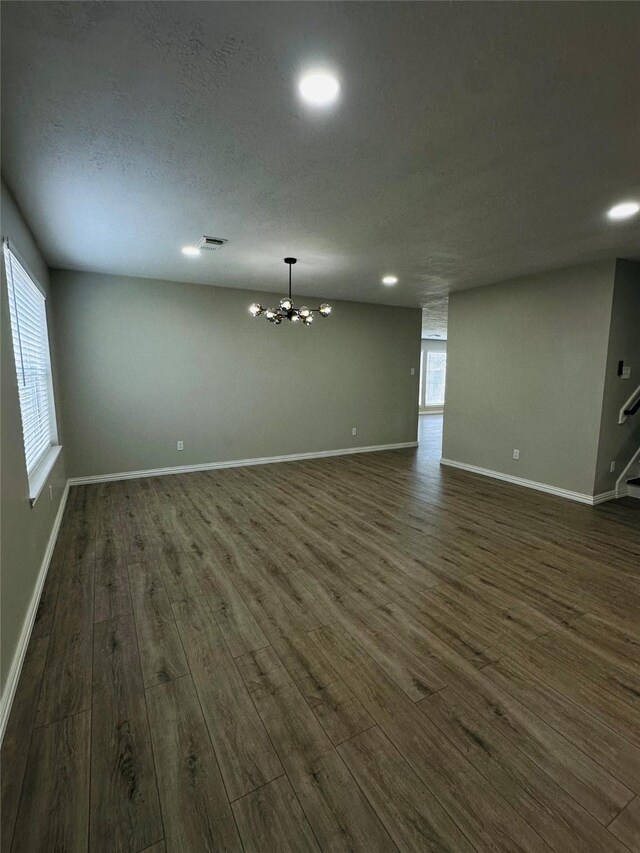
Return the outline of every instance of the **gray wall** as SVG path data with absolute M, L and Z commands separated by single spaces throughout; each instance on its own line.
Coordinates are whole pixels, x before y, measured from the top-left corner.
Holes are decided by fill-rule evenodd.
M 252 318 L 246 309 L 253 300 L 276 305 L 278 296 L 206 286 L 55 270 L 52 277 L 62 381 L 61 396 L 69 450 L 68 476 L 75 477 L 313 451 L 416 441 L 421 310 L 345 302 L 335 302 L 332 318 L 318 318 L 311 329 L 287 323 L 275 328 L 263 318 Z M 185 441 L 184 452 L 175 450 L 178 439 Z
M 614 489 L 616 480 L 640 445 L 640 412 L 622 424 L 618 424 L 619 410 L 640 382 L 640 263 L 618 259 L 616 266 L 603 403 L 595 485 L 595 493 L 602 493 Z M 630 380 L 623 380 L 617 376 L 617 368 L 619 359 L 632 368 Z M 616 472 L 609 473 L 610 461 L 616 461 Z
M 447 395 L 444 420 L 443 457 L 459 462 L 585 494 L 593 495 L 613 291 L 614 261 L 572 268 L 451 294 L 449 305 Z M 512 459 L 513 448 L 521 450 L 518 462 Z
M 12 344 L 7 296 L 7 284 L 3 258 L 2 264 L 0 304 L 1 326 L 0 426 L 1 440 L 1 515 L 2 531 L 0 551 L 1 569 L 1 684 L 3 690 L 33 593 L 65 484 L 64 449 L 58 458 L 43 491 L 33 508 L 30 504 L 22 435 L 18 390 Z M 49 288 L 48 271 L 32 236 L 6 187 L 2 183 L 1 194 L 2 236 L 8 238 L 40 285 L 48 292 Z M 47 304 L 51 340 L 54 336 L 51 324 L 51 301 L 49 297 Z M 53 486 L 53 499 L 49 495 L 49 485 Z M 55 353 L 51 352 L 53 362 L 55 370 Z M 54 392 L 58 389 L 54 374 Z M 60 422 L 58 418 L 59 434 L 61 438 Z

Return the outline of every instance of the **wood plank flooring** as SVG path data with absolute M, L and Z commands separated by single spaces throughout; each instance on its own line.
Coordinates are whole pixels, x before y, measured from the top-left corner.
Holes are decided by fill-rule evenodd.
M 640 501 L 626 499 L 592 508 L 439 466 L 441 417 L 422 417 L 420 449 L 73 487 L 70 495 L 2 748 L 2 852 L 81 851 L 140 853 L 359 851 L 429 851 L 439 853 L 640 853 Z

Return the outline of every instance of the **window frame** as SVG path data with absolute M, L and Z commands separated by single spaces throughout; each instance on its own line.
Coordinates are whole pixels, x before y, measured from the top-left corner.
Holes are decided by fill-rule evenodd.
M 2 260 L 7 288 L 7 297 L 9 318 L 9 334 L 11 338 L 11 347 L 20 415 L 21 434 L 25 474 L 27 478 L 30 504 L 33 506 L 44 488 L 62 448 L 59 439 L 55 394 L 53 384 L 53 373 L 49 329 L 49 318 L 47 310 L 47 293 L 22 256 L 9 239 L 4 237 L 2 241 Z M 24 426 L 24 417 L 20 400 L 18 365 L 16 358 L 16 348 L 13 335 L 11 312 L 16 311 L 15 302 L 15 286 L 11 262 L 12 258 L 20 265 L 30 283 L 44 299 L 44 342 L 47 358 L 46 388 L 48 399 L 49 431 L 49 446 L 42 454 L 30 472 L 27 467 Z M 11 302 L 12 298 L 14 300 L 12 309 Z

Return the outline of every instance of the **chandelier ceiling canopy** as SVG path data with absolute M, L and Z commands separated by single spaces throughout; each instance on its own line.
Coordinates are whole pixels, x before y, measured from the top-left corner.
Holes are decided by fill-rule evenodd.
M 253 317 L 264 315 L 268 321 L 274 324 L 280 324 L 284 319 L 293 322 L 301 322 L 307 325 L 311 325 L 314 319 L 313 315 L 317 313 L 325 318 L 331 314 L 333 308 L 327 303 L 323 303 L 317 308 L 310 308 L 306 306 L 295 307 L 292 297 L 291 274 L 292 266 L 297 262 L 296 258 L 288 257 L 283 260 L 289 267 L 289 288 L 288 297 L 281 299 L 278 308 L 265 308 L 258 303 L 254 303 L 248 308 Z

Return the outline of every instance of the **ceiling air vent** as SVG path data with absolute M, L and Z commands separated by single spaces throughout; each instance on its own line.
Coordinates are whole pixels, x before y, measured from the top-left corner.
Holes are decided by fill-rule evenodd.
M 222 248 L 229 240 L 219 238 L 215 238 L 207 236 L 203 236 L 196 245 L 198 249 L 207 250 L 217 250 Z

